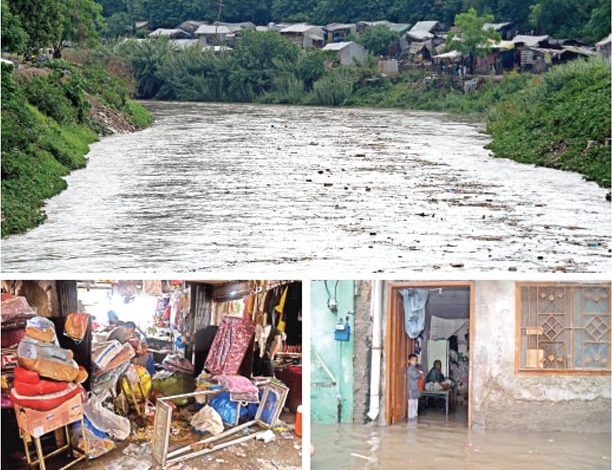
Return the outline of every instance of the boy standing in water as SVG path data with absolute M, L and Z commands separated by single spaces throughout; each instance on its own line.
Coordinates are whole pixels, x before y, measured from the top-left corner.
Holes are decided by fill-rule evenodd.
M 418 402 L 420 395 L 419 384 L 419 380 L 423 373 L 424 372 L 417 367 L 417 355 L 413 354 L 410 354 L 408 360 L 409 365 L 407 371 L 407 380 L 408 402 L 408 419 L 411 420 L 416 419 L 418 415 Z

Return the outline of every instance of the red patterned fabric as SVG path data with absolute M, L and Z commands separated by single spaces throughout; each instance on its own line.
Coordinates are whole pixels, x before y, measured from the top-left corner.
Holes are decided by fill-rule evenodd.
M 251 346 L 255 330 L 255 324 L 249 321 L 245 321 L 241 318 L 225 316 L 222 320 L 220 327 L 216 334 L 204 366 L 206 370 L 214 375 L 223 374 L 236 375 L 248 349 Z

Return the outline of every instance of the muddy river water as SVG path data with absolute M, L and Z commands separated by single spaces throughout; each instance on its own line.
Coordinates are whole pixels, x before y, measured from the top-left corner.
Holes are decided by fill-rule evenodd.
M 605 200 L 605 190 L 583 180 L 580 175 L 492 158 L 484 147 L 489 140 L 478 123 L 463 122 L 445 114 L 392 110 L 193 103 L 146 103 L 157 117 L 153 127 L 133 134 L 110 136 L 91 146 L 88 166 L 67 176 L 69 188 L 47 203 L 48 222 L 27 233 L 2 240 L 3 271 L 166 271 L 207 270 L 247 273 L 272 269 L 291 272 L 342 268 L 366 273 L 408 270 L 525 270 L 608 271 L 610 260 L 609 235 L 611 230 L 610 205 Z
M 553 470 L 610 470 L 610 434 L 572 433 L 548 433 L 486 432 L 468 431 L 465 426 L 457 423 L 420 422 L 416 424 L 402 424 L 385 427 L 361 425 L 329 425 L 313 424 L 311 434 L 316 451 L 311 461 L 311 469 L 383 469 L 498 470 L 520 470 L 524 469 Z

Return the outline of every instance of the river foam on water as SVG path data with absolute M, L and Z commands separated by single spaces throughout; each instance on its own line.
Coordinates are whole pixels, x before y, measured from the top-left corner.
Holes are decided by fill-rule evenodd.
M 418 270 L 488 270 L 608 272 L 610 265 L 609 237 L 612 229 L 609 203 L 605 201 L 606 191 L 575 174 L 493 158 L 485 148 L 488 139 L 481 126 L 443 114 L 397 110 L 192 103 L 146 102 L 157 118 L 153 127 L 133 134 L 110 136 L 91 146 L 88 166 L 67 176 L 69 188 L 47 203 L 48 222 L 32 231 L 2 240 L 2 268 L 4 272 L 62 271 L 166 271 L 207 270 L 248 273 L 271 270 L 289 273 L 340 269 L 363 272 Z
M 311 469 L 369 469 L 402 470 L 406 469 L 457 470 L 610 470 L 610 434 L 576 433 L 555 433 L 468 431 L 467 426 L 456 423 L 420 422 L 383 427 L 364 425 L 329 425 L 313 424 L 311 429 L 312 441 L 316 450 L 311 462 Z

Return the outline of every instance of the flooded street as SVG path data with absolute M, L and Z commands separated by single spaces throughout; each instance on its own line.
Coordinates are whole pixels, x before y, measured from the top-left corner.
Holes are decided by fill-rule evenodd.
M 48 222 L 26 234 L 9 237 L 2 242 L 2 267 L 5 272 L 52 271 L 224 271 L 245 274 L 272 269 L 293 272 L 342 268 L 362 272 L 439 269 L 600 272 L 609 270 L 611 218 L 605 190 L 583 180 L 580 175 L 490 158 L 481 126 L 442 114 L 394 110 L 220 104 L 147 102 L 157 121 L 151 128 L 134 134 L 110 136 L 91 146 L 88 167 L 67 177 L 69 188 L 47 203 Z
M 479 470 L 562 469 L 610 470 L 610 434 L 574 433 L 545 433 L 485 432 L 469 431 L 463 424 L 421 421 L 418 425 L 410 423 L 384 427 L 361 425 L 312 425 L 312 441 L 317 451 L 310 462 L 313 470 L 333 468 L 338 469 L 362 468 L 367 469 L 428 469 Z

